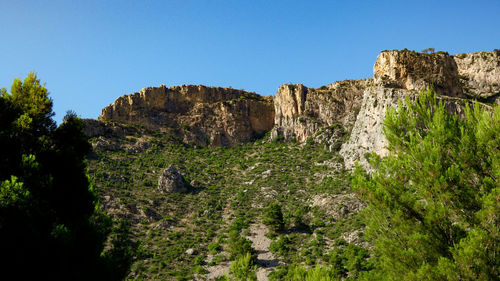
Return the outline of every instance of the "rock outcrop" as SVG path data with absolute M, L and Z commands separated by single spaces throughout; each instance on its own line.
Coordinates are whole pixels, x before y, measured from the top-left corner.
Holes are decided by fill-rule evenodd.
M 415 97 L 415 93 L 407 90 L 394 88 L 388 88 L 381 85 L 367 89 L 363 94 L 362 104 L 354 126 L 348 141 L 343 144 L 339 153 L 344 157 L 344 163 L 347 168 L 353 168 L 356 161 L 363 167 L 368 168 L 369 165 L 365 157 L 365 153 L 375 152 L 381 156 L 385 156 L 387 153 L 386 145 L 387 141 L 383 133 L 383 122 L 387 108 L 396 106 L 399 99 L 403 99 L 407 96 Z
M 159 178 L 158 183 L 158 190 L 162 193 L 170 193 L 187 192 L 187 186 L 185 181 L 178 168 L 173 166 L 170 166 L 163 170 L 163 171 Z
M 500 103 L 500 52 L 479 52 L 475 53 L 454 55 L 454 59 L 458 67 L 458 73 L 464 89 L 464 93 L 473 98 L 479 98 L 484 101 L 492 103 L 496 101 L 496 103 Z
M 367 88 L 364 92 L 360 110 L 348 141 L 342 145 L 340 153 L 344 158 L 346 168 L 353 168 L 355 161 L 367 169 L 369 166 L 364 154 L 374 152 L 383 157 L 387 154 L 387 141 L 383 133 L 383 121 L 388 107 L 397 107 L 398 100 L 408 97 L 413 100 L 418 96 L 418 92 L 432 85 L 439 95 L 438 98 L 444 101 L 448 112 L 453 113 L 463 114 L 463 98 L 467 98 L 471 92 L 464 94 L 464 81 L 468 82 L 471 87 L 474 96 L 488 98 L 494 97 L 495 81 L 500 80 L 500 76 L 495 76 L 498 70 L 498 57 L 492 53 L 485 55 L 481 53 L 451 56 L 446 53 L 424 54 L 403 50 L 405 51 L 385 51 L 380 54 L 374 67 L 374 78 L 375 86 Z M 479 55 L 480 59 L 473 59 Z
M 371 79 L 364 79 L 362 80 L 349 80 L 337 82 L 317 89 L 308 88 L 300 84 L 297 85 L 287 84 L 280 86 L 274 99 L 275 115 L 274 127 L 271 134 L 272 138 L 282 137 L 285 139 L 295 139 L 302 142 L 308 138 L 314 136 L 320 129 L 338 124 L 342 125 L 346 130 L 350 130 L 354 123 L 361 104 L 361 99 L 364 89 L 373 83 Z
M 274 122 L 274 110 L 271 98 L 261 96 L 241 90 L 225 88 L 188 85 L 168 87 L 163 86 L 146 88 L 137 93 L 120 97 L 112 104 L 103 109 L 99 120 L 103 121 L 107 120 L 142 126 L 148 129 L 167 133 L 190 143 L 218 146 L 224 145 L 231 146 L 249 141 L 271 130 Z
M 462 87 L 459 80 L 457 64 L 452 56 L 445 52 L 441 52 L 430 54 L 425 54 L 407 50 L 399 51 L 384 51 L 380 53 L 374 66 L 374 78 L 376 83 L 385 85 L 392 88 L 399 88 L 420 91 L 433 86 L 437 93 L 448 96 L 459 97 L 463 96 Z
M 456 55 L 452 56 L 444 52 L 425 54 L 407 50 L 397 51 L 383 51 L 379 55 L 374 66 L 374 77 L 369 79 L 340 81 L 317 89 L 309 88 L 301 84 L 285 84 L 279 87 L 275 97 L 262 97 L 256 94 L 234 89 L 187 85 L 169 87 L 164 86 L 147 88 L 137 93 L 120 97 L 111 105 L 103 109 L 99 121 L 88 121 L 87 136 L 97 136 L 108 133 L 120 136 L 131 133 L 114 124 L 119 123 L 138 125 L 146 129 L 164 132 L 185 142 L 213 146 L 231 146 L 247 142 L 271 130 L 271 138 L 295 139 L 301 143 L 312 137 L 315 142 L 325 143 L 331 150 L 339 150 L 348 168 L 352 168 L 355 160 L 368 167 L 364 154 L 372 151 L 385 156 L 387 142 L 382 131 L 386 108 L 397 106 L 397 101 L 407 96 L 415 98 L 421 90 L 432 86 L 453 112 L 461 109 L 458 100 L 465 98 L 474 98 L 480 101 L 491 103 L 500 101 L 500 54 L 496 52 L 486 52 Z M 347 135 L 349 140 L 344 142 Z

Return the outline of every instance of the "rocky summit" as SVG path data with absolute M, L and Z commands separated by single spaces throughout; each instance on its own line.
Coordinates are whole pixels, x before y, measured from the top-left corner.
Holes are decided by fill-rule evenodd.
M 221 146 L 231 146 L 252 140 L 261 136 L 272 128 L 274 119 L 274 112 L 271 98 L 260 96 L 254 93 L 228 88 L 211 87 L 190 85 L 168 87 L 163 86 L 146 88 L 137 93 L 120 97 L 112 104 L 104 108 L 101 115 L 98 119 L 102 121 L 115 121 L 127 124 L 139 125 L 149 129 L 169 134 L 185 141 L 200 145 Z
M 372 150 L 384 156 L 386 143 L 382 131 L 383 118 L 387 107 L 397 105 L 398 99 L 408 96 L 414 97 L 418 92 L 430 87 L 443 97 L 463 99 L 474 99 L 489 103 L 500 103 L 500 54 L 496 52 L 484 52 L 453 55 L 443 52 L 428 54 L 405 50 L 393 50 L 380 52 L 374 67 L 374 77 L 367 79 L 339 81 L 316 89 L 307 87 L 301 84 L 285 84 L 279 87 L 274 97 L 264 97 L 257 94 L 231 88 L 209 87 L 200 85 L 164 86 L 146 88 L 137 93 L 120 97 L 112 104 L 104 108 L 98 120 L 103 122 L 88 121 L 87 134 L 92 137 L 102 135 L 105 122 L 113 121 L 123 124 L 137 125 L 173 136 L 185 142 L 205 146 L 232 146 L 248 142 L 260 137 L 269 132 L 272 139 L 281 138 L 303 142 L 329 127 L 339 125 L 350 134 L 347 142 L 342 145 L 341 153 L 344 157 L 346 166 L 351 168 L 356 160 L 365 165 L 364 154 Z M 328 140 L 330 144 L 341 141 L 336 138 Z

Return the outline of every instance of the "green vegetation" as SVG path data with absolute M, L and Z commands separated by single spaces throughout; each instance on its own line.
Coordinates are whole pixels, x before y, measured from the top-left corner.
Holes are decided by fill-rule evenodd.
M 257 257 L 255 249 L 253 249 L 251 241 L 243 237 L 241 237 L 237 230 L 233 230 L 229 232 L 228 245 L 228 251 L 230 254 L 230 259 L 234 260 L 239 258 L 248 256 L 250 258 L 252 263 L 254 263 Z
M 423 50 L 422 49 L 422 53 L 428 54 L 431 53 L 431 54 L 435 52 L 435 49 L 433 48 L 427 48 Z
M 225 267 L 230 272 L 217 280 L 256 280 L 261 248 L 256 239 L 270 243 L 269 249 L 276 259 L 270 280 L 500 280 L 500 184 L 500 106 L 490 107 L 479 103 L 461 104 L 461 115 L 450 114 L 432 90 L 421 93 L 415 102 L 401 101 L 396 109 L 388 109 L 383 129 L 388 141 L 389 156 L 381 158 L 374 154 L 369 157 L 373 169 L 368 173 L 358 166 L 352 177 L 344 168 L 338 149 L 347 136 L 339 126 L 323 129 L 304 143 L 260 140 L 240 146 L 204 148 L 184 143 L 165 134 L 129 125 L 124 136 L 104 135 L 92 140 L 95 149 L 91 152 L 89 142 L 83 133 L 84 123 L 70 110 L 58 128 L 52 119 L 52 104 L 47 91 L 33 73 L 23 81 L 15 80 L 10 92 L 0 89 L 0 239 L 5 242 L 0 247 L 5 274 L 15 274 L 18 279 L 85 280 L 189 280 L 206 277 L 215 267 Z M 178 166 L 190 190 L 182 193 L 164 193 L 155 187 L 160 173 L 170 165 Z M 324 134 L 337 138 L 332 152 L 320 141 Z M 360 211 L 365 206 L 351 192 L 349 182 L 368 207 Z
M 230 262 L 249 252 L 255 262 L 255 253 L 249 239 L 251 225 L 261 225 L 267 213 L 282 230 L 272 243 L 281 240 L 286 241 L 285 246 L 274 255 L 287 264 L 300 264 L 307 260 L 309 266 L 328 261 L 328 251 L 346 246 L 342 242 L 347 233 L 364 228 L 357 212 L 344 213 L 342 207 L 352 205 L 352 197 L 343 197 L 349 192 L 348 183 L 349 178 L 342 166 L 342 159 L 336 151 L 330 151 L 322 144 L 311 142 L 307 144 L 280 142 L 266 142 L 267 138 L 240 146 L 204 148 L 184 144 L 168 136 L 137 129 L 137 134 L 121 138 L 110 136 L 92 140 L 99 145 L 89 160 L 89 174 L 110 214 L 130 222 L 134 242 L 139 244 L 129 279 L 143 280 L 158 279 L 166 280 L 185 279 L 194 276 L 205 277 L 200 265 L 209 271 L 212 266 L 229 266 Z M 193 183 L 193 189 L 186 193 L 160 193 L 156 187 L 159 175 L 169 164 L 175 164 L 184 175 L 186 182 Z M 313 202 L 320 200 L 333 200 L 330 204 L 315 206 Z M 144 148 L 136 149 L 140 140 L 150 143 Z M 271 205 L 280 206 L 281 218 L 276 213 Z M 360 243 L 364 240 L 360 234 L 356 239 Z M 194 254 L 185 253 L 189 249 L 194 249 Z
M 82 131 L 84 124 L 71 112 L 64 117 L 64 121 L 58 128 L 52 118 L 52 103 L 47 90 L 40 82 L 35 74 L 31 73 L 23 81 L 15 78 L 9 94 L 4 88 L 0 90 L 0 229 L 2 267 L 4 276 L 14 276 L 19 280 L 119 280 L 127 275 L 131 261 L 130 256 L 121 253 L 133 251 L 127 243 L 128 233 L 125 226 L 112 230 L 112 222 L 101 210 L 94 191 L 90 185 L 86 173 L 85 158 L 91 146 Z M 104 250 L 106 240 L 111 231 L 114 238 L 108 250 Z
M 400 102 L 398 109 L 388 110 L 385 121 L 385 131 L 391 153 L 388 157 L 380 159 L 374 155 L 371 163 L 375 172 L 369 176 L 358 167 L 352 185 L 369 204 L 365 212 L 368 226 L 366 233 L 374 244 L 374 270 L 363 276 L 368 279 L 407 280 L 500 280 L 500 240 L 499 236 L 500 216 L 500 185 L 500 106 L 496 106 L 494 113 L 477 104 L 464 106 L 464 116 L 449 115 L 442 102 L 436 102 L 435 94 L 430 90 L 420 95 L 415 104 L 407 100 L 404 105 Z
M 263 224 L 264 224 L 272 231 L 279 232 L 283 230 L 284 228 L 283 214 L 281 208 L 281 207 L 278 203 L 274 202 L 269 205 L 269 206 L 264 215 L 263 220 Z
M 254 259 L 250 253 L 246 253 L 245 255 L 241 256 L 233 262 L 231 263 L 230 268 L 230 273 L 234 278 L 235 280 L 248 281 L 257 281 L 256 271 L 257 267 L 254 262 Z

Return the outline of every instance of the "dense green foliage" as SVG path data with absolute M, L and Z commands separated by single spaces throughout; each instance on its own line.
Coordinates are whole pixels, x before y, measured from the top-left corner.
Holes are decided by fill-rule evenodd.
M 253 249 L 251 241 L 241 236 L 236 230 L 229 231 L 228 246 L 228 251 L 230 254 L 230 259 L 236 259 L 243 256 L 247 256 L 247 255 L 251 258 L 251 262 L 254 263 L 257 257 L 255 249 Z
M 254 259 L 250 253 L 246 253 L 246 254 L 241 256 L 230 264 L 230 272 L 231 276 L 233 276 L 235 280 L 248 281 L 257 281 L 256 271 L 257 267 L 253 259 Z
M 407 280 L 499 280 L 500 272 L 500 185 L 500 105 L 493 111 L 478 104 L 462 106 L 463 116 L 448 113 L 444 103 L 438 102 L 433 91 L 426 91 L 413 103 L 407 99 L 404 105 L 400 102 L 397 109 L 387 110 L 384 131 L 389 143 L 390 154 L 382 160 L 374 155 L 371 161 L 373 173 L 368 175 L 358 167 L 352 185 L 369 204 L 365 212 L 368 222 L 366 233 L 373 241 L 375 270 L 364 277 L 368 279 Z
M 94 192 L 90 187 L 86 173 L 85 158 L 91 147 L 82 131 L 84 124 L 73 115 L 69 114 L 58 128 L 52 118 L 52 102 L 45 87 L 41 85 L 35 74 L 31 73 L 23 80 L 15 79 L 9 94 L 4 88 L 0 92 L 0 231 L 2 265 L 2 275 L 13 276 L 18 280 L 106 280 L 121 279 L 128 271 L 126 263 L 121 270 L 111 272 L 115 259 L 114 255 L 103 252 L 106 239 L 111 230 L 112 221 L 101 212 Z
M 281 207 L 278 203 L 274 202 L 268 206 L 268 207 L 264 215 L 263 220 L 263 224 L 267 226 L 270 230 L 277 232 L 282 231 L 284 227 L 283 214 L 281 208 Z
M 307 268 L 303 266 L 299 266 L 295 264 L 293 264 L 281 272 L 279 271 L 273 272 L 270 276 L 271 281 L 277 280 L 298 281 L 331 281 L 342 280 L 337 278 L 334 271 L 331 267 L 323 265 L 318 265 L 312 268 Z M 278 276 L 281 274 L 283 276 Z

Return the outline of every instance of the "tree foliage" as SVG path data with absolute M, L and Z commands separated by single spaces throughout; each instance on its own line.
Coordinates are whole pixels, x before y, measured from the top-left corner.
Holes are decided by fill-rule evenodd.
M 373 154 L 370 162 L 374 170 L 372 174 L 367 174 L 361 167 L 356 168 L 353 185 L 357 191 L 369 204 L 367 212 L 368 227 L 366 233 L 374 241 L 375 269 L 368 277 L 372 279 L 405 280 L 498 280 L 500 275 L 500 186 L 500 105 L 493 111 L 477 103 L 461 105 L 462 115 L 448 113 L 443 101 L 438 102 L 433 91 L 429 90 L 421 94 L 414 103 L 407 99 L 404 104 L 400 101 L 397 109 L 388 109 L 384 125 L 384 132 L 387 138 L 390 154 L 382 159 Z
M 270 230 L 278 232 L 283 230 L 284 228 L 283 212 L 282 214 L 281 206 L 278 203 L 274 202 L 269 205 L 269 206 L 266 211 L 263 218 L 263 224 L 267 226 Z
M 230 230 L 228 237 L 228 251 L 230 254 L 230 259 L 235 259 L 239 257 L 244 256 L 249 253 L 252 259 L 252 262 L 255 262 L 257 258 L 256 250 L 252 247 L 252 242 L 244 237 L 241 236 L 237 230 Z
M 251 254 L 247 253 L 241 256 L 231 263 L 230 268 L 230 272 L 234 279 L 234 280 L 249 281 L 257 281 L 256 271 L 257 267 Z
M 52 118 L 52 102 L 45 87 L 40 82 L 35 74 L 31 73 L 23 80 L 15 79 L 9 94 L 4 88 L 0 92 L 0 234 L 3 275 L 14 276 L 19 280 L 110 280 L 106 274 L 108 268 L 102 256 L 106 239 L 111 230 L 112 221 L 100 211 L 96 195 L 91 187 L 86 174 L 85 158 L 90 148 L 87 138 L 83 133 L 84 123 L 74 115 L 66 116 L 63 122 L 58 128 Z

